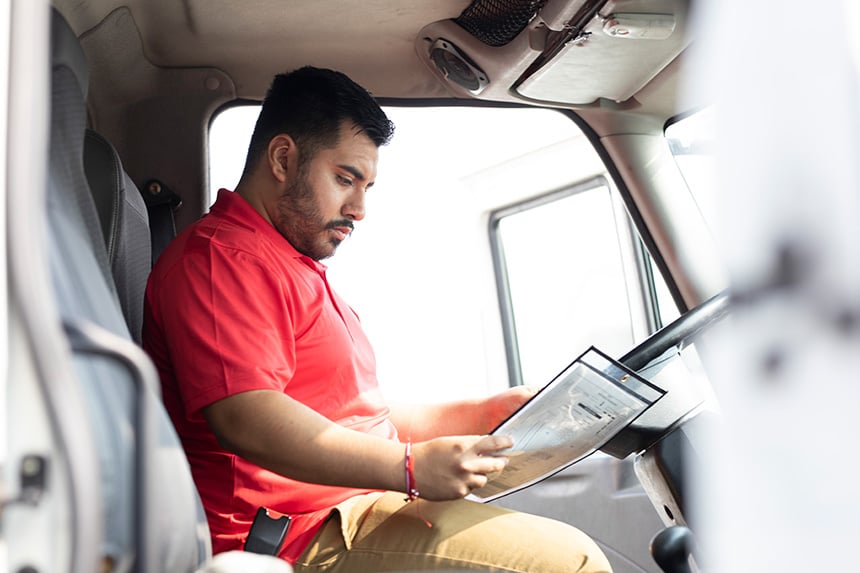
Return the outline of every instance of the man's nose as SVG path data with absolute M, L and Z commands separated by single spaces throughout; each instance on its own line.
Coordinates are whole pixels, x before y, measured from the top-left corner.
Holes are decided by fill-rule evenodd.
M 358 189 L 357 191 L 351 194 L 349 199 L 342 209 L 342 215 L 356 221 L 362 220 L 365 216 L 365 189 Z

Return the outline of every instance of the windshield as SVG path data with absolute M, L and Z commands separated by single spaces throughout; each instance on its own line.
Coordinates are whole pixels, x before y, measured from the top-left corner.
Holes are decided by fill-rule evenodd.
M 675 121 L 666 128 L 665 135 L 671 151 L 694 198 L 705 221 L 713 232 L 717 215 L 715 204 L 715 175 L 713 155 L 713 113 L 710 107 Z

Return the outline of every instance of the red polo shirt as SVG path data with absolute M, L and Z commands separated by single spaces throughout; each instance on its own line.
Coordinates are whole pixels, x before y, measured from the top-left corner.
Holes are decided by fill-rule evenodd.
M 391 439 L 398 437 L 377 384 L 374 354 L 355 313 L 327 284 L 325 266 L 297 252 L 276 230 L 239 195 L 222 189 L 210 213 L 179 235 L 158 259 L 147 286 L 143 344 L 159 371 L 165 405 L 183 443 L 208 519 L 215 553 L 241 548 L 259 506 L 294 517 L 281 556 L 292 563 L 298 558 L 334 505 L 367 491 L 297 482 L 263 469 L 219 447 L 200 410 L 218 400 L 245 391 L 264 389 L 281 391 L 345 427 Z

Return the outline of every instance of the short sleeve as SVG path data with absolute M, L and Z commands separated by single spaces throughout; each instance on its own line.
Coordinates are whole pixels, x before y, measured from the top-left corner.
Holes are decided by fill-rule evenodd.
M 295 372 L 295 356 L 294 329 L 285 286 L 260 259 L 246 252 L 210 242 L 201 248 L 188 250 L 164 278 L 159 292 L 160 324 L 186 414 L 189 418 L 202 408 L 220 399 L 245 391 L 267 389 L 283 391 Z

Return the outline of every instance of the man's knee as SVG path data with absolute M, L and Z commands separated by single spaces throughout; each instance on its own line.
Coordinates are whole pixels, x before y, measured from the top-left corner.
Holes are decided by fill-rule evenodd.
M 483 546 L 489 559 L 504 570 L 534 573 L 565 572 L 572 571 L 580 573 L 611 573 L 611 567 L 606 556 L 598 544 L 584 532 L 568 524 L 556 520 L 520 512 L 501 513 L 487 520 L 482 527 L 474 529 L 471 541 Z
M 379 498 L 369 511 L 354 515 L 346 511 L 345 520 L 356 520 L 355 536 L 348 545 L 358 550 L 356 554 L 342 556 L 360 571 L 356 561 L 385 554 L 387 564 L 398 563 L 400 570 L 415 570 L 439 568 L 492 571 L 497 570 L 531 573 L 552 573 L 574 571 L 582 573 L 607 573 L 611 571 L 608 560 L 596 542 L 579 529 L 555 520 L 463 500 L 451 502 L 427 502 L 422 500 L 404 505 L 402 494 L 386 495 Z

